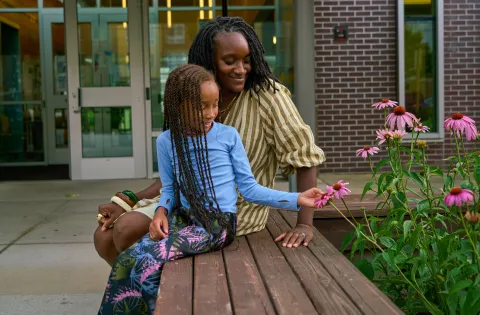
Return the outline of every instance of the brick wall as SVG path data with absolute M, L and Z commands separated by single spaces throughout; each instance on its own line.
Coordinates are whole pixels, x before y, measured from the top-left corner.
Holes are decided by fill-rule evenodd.
M 396 99 L 396 9 L 395 0 L 342 0 L 338 1 L 314 1 L 315 55 L 317 121 L 317 144 L 326 152 L 327 162 L 320 168 L 320 172 L 356 172 L 369 170 L 369 165 L 355 155 L 355 150 L 366 145 L 372 145 L 375 139 L 375 132 L 382 123 L 382 115 L 373 111 L 370 105 L 384 97 Z M 333 27 L 338 24 L 348 24 L 349 37 L 346 42 L 333 42 Z
M 396 0 L 341 0 L 339 1 L 314 1 L 315 53 L 317 124 L 317 143 L 327 154 L 327 162 L 320 168 L 320 172 L 360 172 L 369 170 L 369 164 L 355 156 L 355 150 L 366 145 L 374 144 L 374 132 L 382 123 L 383 115 L 370 109 L 370 105 L 383 97 L 397 99 L 396 64 Z M 480 2 L 467 0 L 444 0 L 444 65 L 445 69 L 444 104 L 445 117 L 460 111 L 478 121 L 477 125 L 480 129 Z M 431 162 L 443 166 L 441 159 L 454 150 L 450 136 L 446 135 L 445 140 L 440 142 L 430 142 L 428 152 Z M 349 24 L 349 39 L 341 44 L 333 41 L 332 28 L 338 24 Z
M 467 0 L 444 0 L 444 57 L 445 71 L 444 76 L 445 84 L 444 88 L 445 108 L 445 116 L 450 116 L 454 113 L 459 112 L 466 114 L 477 122 L 477 128 L 480 129 L 480 2 Z M 443 152 L 454 152 L 455 146 L 448 135 L 443 147 Z

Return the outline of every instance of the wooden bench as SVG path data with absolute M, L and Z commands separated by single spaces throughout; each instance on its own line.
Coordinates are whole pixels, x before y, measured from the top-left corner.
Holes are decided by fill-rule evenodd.
M 366 278 L 314 228 L 314 238 L 309 246 L 295 249 L 284 248 L 273 242 L 273 238 L 296 223 L 296 213 L 284 211 L 271 210 L 266 230 L 237 238 L 233 244 L 221 251 L 201 255 L 167 263 L 164 267 L 154 315 L 184 315 L 241 314 L 250 315 L 273 314 L 382 314 L 403 314 L 379 289 Z

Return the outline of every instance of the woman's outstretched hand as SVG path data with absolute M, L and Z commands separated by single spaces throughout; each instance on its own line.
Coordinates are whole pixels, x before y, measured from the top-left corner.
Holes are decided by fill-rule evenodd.
M 168 220 L 166 216 L 167 211 L 165 208 L 161 207 L 157 209 L 157 210 L 151 223 L 149 228 L 150 238 L 153 240 L 159 241 L 163 239 L 168 237 Z
M 323 192 L 321 189 L 314 187 L 300 194 L 297 201 L 298 205 L 305 207 L 314 208 L 315 201 Z

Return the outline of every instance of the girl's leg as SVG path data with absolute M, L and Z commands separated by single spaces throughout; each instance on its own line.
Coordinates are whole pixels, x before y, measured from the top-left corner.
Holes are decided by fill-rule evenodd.
M 178 230 L 183 224 L 178 224 L 172 229 L 169 237 L 159 242 L 149 240 L 149 234 L 145 235 L 141 240 L 120 255 L 113 266 L 99 314 L 123 314 L 128 311 L 134 314 L 152 314 L 155 304 L 160 280 L 161 270 L 164 262 L 210 251 L 219 249 L 231 242 L 235 231 L 219 231 L 220 233 L 213 235 L 207 232 L 202 226 L 190 225 Z

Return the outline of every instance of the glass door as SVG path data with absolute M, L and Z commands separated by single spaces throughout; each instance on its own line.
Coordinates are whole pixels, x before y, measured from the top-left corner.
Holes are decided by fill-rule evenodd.
M 124 2 L 123 8 L 105 8 L 94 10 L 77 8 L 74 1 L 65 4 L 68 74 L 70 127 L 71 149 L 71 179 L 146 178 L 145 99 L 145 89 L 143 73 L 143 61 L 141 15 L 142 4 L 137 1 Z M 86 16 L 92 19 L 90 23 L 83 23 Z
M 67 77 L 67 59 L 65 53 L 65 31 L 64 18 L 63 14 L 57 13 L 43 14 L 44 48 L 44 56 L 46 93 L 45 96 L 47 123 L 47 150 L 48 164 L 70 164 L 70 159 L 68 122 Z M 92 26 L 96 26 L 95 15 L 81 15 L 78 20 L 79 22 L 78 26 L 79 30 L 88 29 L 92 29 Z

